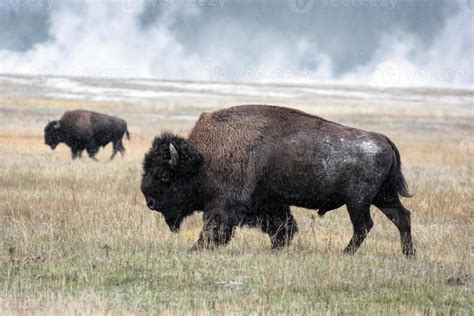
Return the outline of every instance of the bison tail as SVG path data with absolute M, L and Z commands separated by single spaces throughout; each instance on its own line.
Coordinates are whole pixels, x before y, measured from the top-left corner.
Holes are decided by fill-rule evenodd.
M 387 137 L 387 139 L 395 154 L 395 160 L 389 175 L 388 183 L 387 184 L 391 190 L 397 192 L 400 196 L 405 197 L 412 197 L 413 195 L 409 192 L 407 183 L 403 174 L 401 170 L 401 165 L 402 167 L 401 161 L 400 154 L 395 144 Z
M 125 132 L 126 134 L 127 140 L 130 140 L 130 134 L 127 128 Z

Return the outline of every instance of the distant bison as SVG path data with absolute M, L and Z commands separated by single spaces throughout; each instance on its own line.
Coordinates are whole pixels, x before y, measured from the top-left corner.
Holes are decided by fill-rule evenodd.
M 192 250 L 227 243 L 231 238 L 235 227 L 241 225 L 257 227 L 270 235 L 273 247 L 280 247 L 290 242 L 297 229 L 296 222 L 290 212 L 290 205 L 319 210 L 320 215 L 346 204 L 353 227 L 353 235 L 344 253 L 355 253 L 373 226 L 369 208 L 372 204 L 378 207 L 396 226 L 400 231 L 403 254 L 413 256 L 415 252 L 412 243 L 410 213 L 399 200 L 399 195 L 407 197 L 409 193 L 401 169 L 400 155 L 395 145 L 384 135 L 343 126 L 297 110 L 273 106 L 243 105 L 201 115 L 187 139 L 168 133 L 155 138 L 149 152 L 145 155 L 141 188 L 149 208 L 161 212 L 172 231 L 177 231 L 183 219 L 197 210 L 203 210 L 204 228 Z
M 112 141 L 113 145 L 113 151 L 111 158 L 112 160 L 119 151 L 122 155 L 125 151 L 122 141 L 124 134 L 130 139 L 126 121 L 117 117 L 86 110 L 75 110 L 65 112 L 60 120 L 49 122 L 44 130 L 45 144 L 49 146 L 54 150 L 59 143 L 64 143 L 70 147 L 73 159 L 81 156 L 83 150 L 86 150 L 90 158 L 96 160 L 95 156 L 101 146 L 103 147 Z

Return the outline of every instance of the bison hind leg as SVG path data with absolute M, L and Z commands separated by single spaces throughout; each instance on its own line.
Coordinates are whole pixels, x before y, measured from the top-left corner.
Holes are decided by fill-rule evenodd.
M 384 214 L 398 229 L 400 234 L 402 251 L 403 254 L 408 257 L 415 257 L 415 251 L 412 240 L 411 229 L 411 220 L 410 211 L 404 207 L 400 200 L 399 201 L 398 192 L 391 195 L 380 193 L 376 198 L 373 203 L 376 207 L 380 209 Z
M 121 152 L 120 153 L 123 158 L 125 151 L 125 149 L 121 140 L 120 140 L 113 142 L 113 151 L 111 156 L 110 159 L 111 160 L 116 156 L 117 152 Z

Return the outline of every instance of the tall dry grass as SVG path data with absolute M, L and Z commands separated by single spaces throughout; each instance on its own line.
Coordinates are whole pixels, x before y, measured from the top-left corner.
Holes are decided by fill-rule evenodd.
M 200 214 L 187 219 L 179 234 L 171 234 L 160 215 L 147 210 L 139 189 L 142 158 L 156 132 L 166 129 L 186 133 L 193 121 L 173 123 L 165 118 L 152 128 L 131 123 L 132 141 L 125 143 L 127 155 L 109 162 L 110 146 L 100 151 L 98 164 L 86 158 L 71 162 L 68 149 L 62 145 L 53 153 L 42 142 L 42 112 L 31 105 L 23 105 L 14 112 L 2 111 L 9 128 L 0 129 L 0 313 L 88 314 L 127 313 L 232 313 L 389 314 L 473 314 L 472 282 L 473 272 L 473 225 L 472 148 L 459 145 L 473 131 L 451 118 L 427 117 L 424 122 L 452 127 L 447 134 L 443 129 L 421 127 L 407 114 L 384 118 L 393 125 L 382 124 L 372 116 L 346 116 L 357 126 L 384 132 L 400 146 L 406 177 L 415 196 L 403 201 L 412 212 L 414 242 L 417 249 L 417 260 L 408 260 L 401 255 L 398 231 L 376 208 L 371 209 L 375 225 L 358 253 L 351 257 L 342 254 L 342 250 L 351 237 L 352 229 L 345 207 L 331 212 L 321 219 L 313 211 L 294 208 L 300 230 L 291 247 L 279 252 L 271 251 L 268 237 L 256 230 L 240 228 L 228 247 L 192 254 L 187 252 L 197 237 L 201 226 Z M 147 111 L 133 117 L 132 122 L 146 121 Z M 18 118 L 18 113 L 40 120 L 23 121 Z

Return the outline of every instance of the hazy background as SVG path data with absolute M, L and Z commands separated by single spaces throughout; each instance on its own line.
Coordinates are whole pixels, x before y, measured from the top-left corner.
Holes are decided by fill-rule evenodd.
M 474 27 L 474 0 L 265 0 L 261 1 L 241 0 L 24 0 L 0 0 L 0 73 L 139 78 L 144 77 L 179 80 L 244 81 L 286 81 L 344 82 L 388 86 L 436 85 L 474 87 L 473 49 Z

